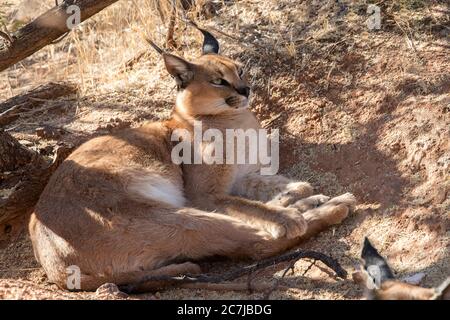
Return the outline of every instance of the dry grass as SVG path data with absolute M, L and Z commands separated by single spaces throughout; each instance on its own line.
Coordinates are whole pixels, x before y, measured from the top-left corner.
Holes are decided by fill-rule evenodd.
M 423 282 L 425 286 L 437 285 L 450 271 L 449 255 L 450 169 L 450 136 L 449 93 L 448 6 L 442 1 L 382 1 L 382 30 L 370 33 L 365 24 L 367 3 L 374 1 L 339 1 L 242 0 L 219 2 L 217 14 L 212 14 L 199 3 L 188 15 L 217 34 L 222 43 L 223 53 L 244 62 L 252 79 L 255 95 L 251 106 L 264 125 L 282 129 L 281 157 L 283 174 L 310 181 L 319 192 L 334 195 L 348 191 L 354 192 L 360 202 L 357 213 L 342 225 L 324 233 L 304 246 L 334 255 L 350 272 L 357 261 L 362 238 L 368 234 L 402 276 L 421 271 L 427 274 Z M 15 136 L 28 142 L 38 150 L 56 145 L 56 141 L 43 141 L 35 136 L 34 129 L 44 123 L 63 127 L 72 132 L 61 139 L 77 143 L 94 134 L 102 134 L 121 126 L 136 126 L 144 120 L 167 118 L 174 101 L 173 82 L 164 70 L 158 55 L 151 51 L 129 70 L 124 69 L 126 62 L 148 48 L 141 36 L 146 35 L 158 43 L 164 44 L 170 7 L 168 1 L 160 1 L 162 14 L 157 10 L 157 0 L 139 1 L 121 0 L 72 32 L 58 44 L 46 48 L 0 75 L 0 99 L 5 99 L 43 83 L 56 80 L 72 80 L 79 84 L 80 96 L 50 103 L 64 103 L 65 109 L 59 114 L 30 114 L 8 128 Z M 314 267 L 304 276 L 308 262 L 299 262 L 286 282 L 294 287 L 287 292 L 277 291 L 272 298 L 302 298 L 359 299 L 362 293 L 351 281 L 336 281 L 320 268 Z M 27 238 L 22 235 L 19 242 L 8 242 L 0 258 L 1 278 L 10 279 L 31 279 L 31 292 L 36 285 L 50 289 L 56 297 L 95 298 L 92 294 L 63 294 L 46 283 L 43 271 L 16 271 L 22 268 L 36 267 Z M 174 37 L 178 46 L 173 51 L 189 59 L 200 53 L 200 34 L 178 20 Z M 258 294 L 217 293 L 194 290 L 169 290 L 158 294 L 162 298 L 259 298 Z M 259 278 L 268 280 L 283 271 L 284 265 L 260 273 Z M 206 271 L 220 272 L 234 263 L 204 265 Z M 40 5 L 31 11 L 33 16 L 53 4 L 52 0 L 32 2 Z M 10 21 L 8 28 L 14 29 L 20 22 Z M 10 0 L 15 9 L 20 1 Z

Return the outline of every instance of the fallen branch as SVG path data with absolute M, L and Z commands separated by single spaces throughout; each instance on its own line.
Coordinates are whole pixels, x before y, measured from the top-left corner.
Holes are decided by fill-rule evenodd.
M 13 97 L 2 103 L 0 103 L 0 126 L 8 125 L 20 117 L 20 113 L 37 107 L 43 104 L 49 100 L 53 100 L 65 96 L 71 95 L 77 93 L 77 88 L 74 84 L 65 82 L 59 83 L 50 82 L 50 83 L 37 87 L 26 93 Z
M 272 289 L 274 284 L 270 283 L 256 282 L 251 282 L 250 287 L 248 283 L 188 283 L 179 285 L 179 288 L 190 289 L 204 290 L 219 291 L 241 291 L 260 292 L 264 292 Z M 288 287 L 279 285 L 276 289 L 281 290 L 285 290 L 289 289 Z
M 334 271 L 338 277 L 346 279 L 347 273 L 336 260 L 322 253 L 311 251 L 296 250 L 296 251 L 284 254 L 280 256 L 269 258 L 244 267 L 239 267 L 221 275 L 210 275 L 206 274 L 198 275 L 185 275 L 176 277 L 170 276 L 151 276 L 143 278 L 140 282 L 123 286 L 121 286 L 121 290 L 128 293 L 139 292 L 144 288 L 147 290 L 157 290 L 171 286 L 191 287 L 206 289 L 215 288 L 210 284 L 218 284 L 222 283 L 222 287 L 229 288 L 231 291 L 233 287 L 243 289 L 243 284 L 238 285 L 234 284 L 223 284 L 223 282 L 232 281 L 243 276 L 279 263 L 293 260 L 297 261 L 304 258 L 314 259 L 322 262 L 328 267 Z M 251 282 L 246 285 L 247 289 L 252 289 Z M 268 287 L 263 286 L 265 291 Z M 201 284 L 205 284 L 203 287 Z
M 393 16 L 392 18 L 397 26 L 403 33 L 406 39 L 406 41 L 408 45 L 414 52 L 420 61 L 421 60 L 423 59 L 419 52 L 418 51 L 414 43 L 414 40 L 410 34 L 402 26 L 397 19 Z
M 286 275 L 289 270 L 292 270 L 294 273 L 294 268 L 296 261 L 296 260 L 292 261 L 291 261 L 287 268 L 283 271 L 283 273 L 280 278 L 277 278 L 273 286 L 269 288 L 264 296 L 264 300 L 268 300 L 271 294 L 276 290 L 280 288 L 280 281 L 285 278 Z
M 70 14 L 66 12 L 68 6 L 75 4 L 80 8 L 81 17 L 81 21 L 84 21 L 118 0 L 67 0 L 43 14 L 30 23 L 23 27 L 10 37 L 12 41 L 4 48 L 0 50 L 0 71 L 4 70 L 31 55 L 37 51 L 59 39 L 70 31 L 67 24 Z
M 149 55 L 150 51 L 149 49 L 142 51 L 134 57 L 130 59 L 124 64 L 123 71 L 129 71 L 133 69 L 135 65 L 136 64 L 142 60 L 142 59 L 147 57 Z

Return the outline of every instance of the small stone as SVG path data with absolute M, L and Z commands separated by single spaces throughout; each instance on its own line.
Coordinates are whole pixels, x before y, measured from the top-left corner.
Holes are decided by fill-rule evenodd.
M 57 139 L 61 137 L 64 133 L 64 131 L 60 128 L 53 127 L 49 126 L 44 126 L 36 129 L 35 132 L 38 137 L 46 139 Z
M 436 203 L 440 204 L 444 202 L 447 198 L 447 191 L 446 189 L 441 187 L 437 190 L 435 198 Z
M 112 283 L 106 283 L 102 285 L 96 290 L 96 295 L 98 296 L 111 295 L 123 298 L 125 298 L 129 296 L 125 293 L 120 291 L 120 290 L 116 284 Z

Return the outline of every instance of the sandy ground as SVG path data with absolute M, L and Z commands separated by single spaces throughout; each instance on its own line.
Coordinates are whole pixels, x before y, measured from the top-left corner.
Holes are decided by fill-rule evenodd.
M 226 33 L 216 33 L 222 42 L 223 53 L 245 63 L 251 76 L 254 90 L 252 109 L 266 128 L 279 128 L 281 132 L 281 172 L 293 178 L 310 182 L 318 192 L 333 196 L 349 191 L 355 194 L 359 203 L 356 212 L 341 225 L 325 232 L 301 246 L 326 253 L 338 259 L 350 274 L 357 263 L 363 238 L 367 235 L 389 260 L 399 277 L 425 272 L 421 285 L 428 287 L 437 285 L 450 274 L 450 111 L 449 10 L 444 1 L 416 1 L 417 6 L 401 0 L 402 5 L 394 6 L 387 0 L 382 7 L 382 29 L 374 32 L 367 29 L 367 5 L 360 1 L 231 1 L 208 19 L 200 15 L 200 24 Z M 78 96 L 47 102 L 45 106 L 61 106 L 27 114 L 6 129 L 25 144 L 50 155 L 58 140 L 78 144 L 91 136 L 128 126 L 138 126 L 143 120 L 167 118 L 174 101 L 173 85 L 156 54 L 150 53 L 129 70 L 123 70 L 124 63 L 145 48 L 137 30 L 143 19 L 122 1 L 73 32 L 59 44 L 45 49 L 0 75 L 0 99 L 5 99 L 51 80 L 72 80 L 81 86 Z M 24 225 L 28 222 L 25 217 L 0 228 L 0 298 L 27 299 L 124 299 L 114 294 L 65 292 L 48 283 L 45 274 L 35 261 Z M 270 297 L 274 299 L 361 299 L 363 291 L 350 280 L 336 280 L 320 262 L 305 273 L 311 263 L 301 260 L 282 282 L 290 290 L 277 290 Z M 191 298 L 258 299 L 264 295 L 257 293 L 170 289 L 153 294 L 124 297 L 130 299 L 182 299 Z M 200 36 L 179 21 L 176 33 L 177 52 L 188 58 L 199 54 Z M 35 129 L 43 124 L 64 128 L 67 132 L 57 140 L 43 140 L 35 135 Z M 257 274 L 256 279 L 267 282 L 280 275 L 288 264 L 280 264 Z M 223 272 L 241 263 L 215 262 L 201 265 L 206 272 Z M 165 30 L 154 25 L 152 37 L 161 43 Z M 126 29 L 118 16 L 122 12 L 129 24 Z

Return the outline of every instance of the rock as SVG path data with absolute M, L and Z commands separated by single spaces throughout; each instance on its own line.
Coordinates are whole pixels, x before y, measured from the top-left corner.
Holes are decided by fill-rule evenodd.
M 435 199 L 436 203 L 440 204 L 444 202 L 447 198 L 447 191 L 445 187 L 440 187 L 436 192 L 436 194 Z
M 35 132 L 38 137 L 46 139 L 57 139 L 61 137 L 65 132 L 63 129 L 55 127 L 49 126 L 44 126 L 36 129 Z
M 116 284 L 112 283 L 106 283 L 102 285 L 96 290 L 96 295 L 105 297 L 106 296 L 114 296 L 120 298 L 127 298 L 128 296 L 127 294 L 121 291 L 120 290 Z

